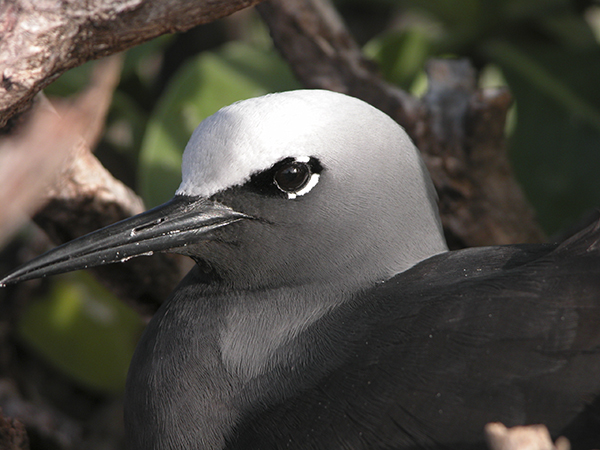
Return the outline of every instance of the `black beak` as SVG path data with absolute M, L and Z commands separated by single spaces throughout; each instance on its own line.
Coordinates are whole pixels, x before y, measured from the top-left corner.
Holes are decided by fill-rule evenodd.
M 143 213 L 88 234 L 58 247 L 34 259 L 11 273 L 0 281 L 0 285 L 19 282 L 41 277 L 117 262 L 121 262 L 140 255 L 149 255 L 157 251 L 171 250 L 204 240 L 211 239 L 210 231 L 237 221 L 252 218 L 228 207 L 208 199 L 176 195 L 171 201 Z

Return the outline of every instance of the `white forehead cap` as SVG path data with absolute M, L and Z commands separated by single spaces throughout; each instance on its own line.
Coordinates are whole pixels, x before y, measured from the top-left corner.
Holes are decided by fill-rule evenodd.
M 300 90 L 268 95 L 239 102 L 222 109 L 202 122 L 195 130 L 184 151 L 182 167 L 182 182 L 176 194 L 208 197 L 224 189 L 245 183 L 253 174 L 267 169 L 280 160 L 287 157 L 323 156 L 322 151 L 332 146 L 329 140 L 344 132 L 343 125 L 348 123 L 348 118 L 354 116 L 356 120 L 364 121 L 367 115 L 385 115 L 360 100 L 335 92 L 316 90 Z

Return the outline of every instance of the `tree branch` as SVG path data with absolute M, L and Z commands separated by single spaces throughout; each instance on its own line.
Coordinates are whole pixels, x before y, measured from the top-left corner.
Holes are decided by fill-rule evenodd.
M 54 104 L 54 109 L 43 98 L 23 119 L 23 124 L 0 141 L 0 159 L 7 163 L 0 167 L 4 182 L 0 200 L 5 207 L 0 212 L 0 238 L 8 235 L 22 220 L 38 210 L 33 218 L 55 243 L 63 243 L 85 234 L 143 211 L 143 202 L 137 195 L 109 173 L 91 152 L 101 134 L 113 91 L 118 83 L 122 58 L 111 57 L 97 63 L 89 87 L 74 100 Z M 187 265 L 180 256 L 159 254 L 154 258 L 140 258 L 122 265 L 95 269 L 96 277 L 116 295 L 148 318 L 153 313 L 181 278 Z
M 29 450 L 29 442 L 24 425 L 18 420 L 5 417 L 2 414 L 2 410 L 0 407 L 0 448 L 6 450 Z
M 259 2 L 259 0 L 93 0 L 82 2 L 78 0 L 66 0 L 58 2 L 41 2 L 34 0 L 11 0 L 0 3 L 0 103 L 0 128 L 4 126 L 9 118 L 26 108 L 33 96 L 67 70 L 88 61 L 116 53 L 164 34 L 185 31 L 197 25 L 207 23 Z
M 365 58 L 333 6 L 326 1 L 314 0 L 279 0 L 262 3 L 257 9 L 269 27 L 274 43 L 303 85 L 309 88 L 326 89 L 349 94 L 369 102 L 396 119 L 411 134 L 416 132 L 413 128 L 424 114 L 424 110 L 417 99 L 405 92 L 382 81 L 377 73 L 375 64 Z

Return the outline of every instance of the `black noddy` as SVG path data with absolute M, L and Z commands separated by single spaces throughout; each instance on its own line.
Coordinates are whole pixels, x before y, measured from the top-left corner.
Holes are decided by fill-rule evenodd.
M 161 250 L 190 255 L 197 263 L 159 310 L 142 336 L 129 370 L 125 398 L 125 425 L 130 450 L 299 449 L 484 449 L 483 428 L 487 422 L 499 421 L 509 425 L 544 423 L 553 436 L 566 435 L 576 450 L 600 446 L 600 232 L 598 223 L 560 244 L 499 246 L 448 252 L 439 219 L 434 188 L 420 156 L 403 129 L 382 112 L 357 99 L 328 91 L 303 90 L 270 95 L 235 103 L 203 121 L 194 132 L 183 154 L 182 182 L 173 199 L 162 206 L 67 243 L 30 262 L 0 281 L 4 284 L 119 261 Z

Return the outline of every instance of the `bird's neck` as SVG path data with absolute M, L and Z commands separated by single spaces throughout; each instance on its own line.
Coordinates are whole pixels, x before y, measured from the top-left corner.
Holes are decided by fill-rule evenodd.
M 315 294 L 310 286 L 285 290 L 228 292 L 195 283 L 192 272 L 153 319 L 141 340 L 131 365 L 127 387 L 125 416 L 131 450 L 204 449 L 224 449 L 240 417 L 249 413 L 249 405 L 268 404 L 293 394 L 302 383 L 280 375 L 298 364 L 298 359 L 307 358 L 300 337 L 304 331 L 340 303 L 340 298 L 328 297 L 326 293 Z
M 130 366 L 125 395 L 125 425 L 130 450 L 223 449 L 230 422 L 234 424 L 239 410 L 231 403 L 229 391 L 236 390 L 237 380 L 226 371 L 219 355 L 218 340 L 218 331 L 222 324 L 222 310 L 215 297 L 199 298 L 200 295 L 191 273 L 155 315 L 145 331 L 138 345 Z

